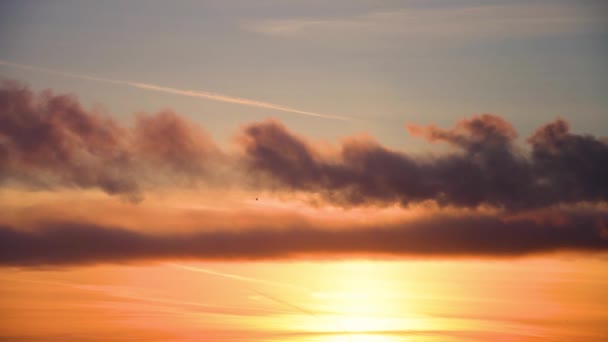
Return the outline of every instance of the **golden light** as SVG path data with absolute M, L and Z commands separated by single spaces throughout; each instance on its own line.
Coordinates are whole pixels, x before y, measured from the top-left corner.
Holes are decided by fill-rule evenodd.
M 310 293 L 308 305 L 312 308 L 311 313 L 315 316 L 303 321 L 299 320 L 291 322 L 293 326 L 305 331 L 321 334 L 322 338 L 309 340 L 324 341 L 394 341 L 396 337 L 390 335 L 410 331 L 430 330 L 433 326 L 422 316 L 416 316 L 415 308 L 406 306 L 402 293 L 408 293 L 407 282 L 395 282 L 395 274 L 388 273 L 390 269 L 385 264 L 368 261 L 359 262 L 343 262 L 333 263 L 318 275 L 318 290 Z

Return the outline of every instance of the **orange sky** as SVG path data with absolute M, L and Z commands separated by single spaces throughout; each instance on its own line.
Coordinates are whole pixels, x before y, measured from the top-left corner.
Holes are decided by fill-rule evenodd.
M 4 0 L 0 2 L 0 341 L 251 341 L 255 342 L 414 341 L 605 341 L 608 336 L 608 133 L 607 2 L 602 0 L 497 0 L 485 2 L 476 0 L 188 1 L 52 1 Z
M 134 126 L 122 126 L 103 113 L 83 110 L 75 97 L 36 93 L 8 84 L 0 97 L 1 141 L 4 183 L 0 189 L 1 338 L 12 340 L 137 340 L 300 341 L 501 340 L 570 339 L 601 340 L 606 334 L 608 275 L 605 271 L 608 235 L 605 182 L 598 170 L 608 155 L 608 145 L 600 138 L 571 132 L 567 122 L 560 119 L 539 128 L 528 140 L 530 152 L 522 153 L 512 126 L 502 118 L 487 114 L 465 118 L 446 130 L 435 125 L 407 127 L 430 142 L 446 142 L 451 148 L 434 155 L 415 154 L 388 148 L 366 135 L 346 137 L 337 143 L 319 142 L 294 133 L 277 119 L 243 125 L 230 146 L 215 144 L 198 125 L 170 111 L 134 116 Z
M 4 269 L 0 289 L 2 295 L 0 324 L 4 338 L 30 340 L 92 340 L 98 338 L 106 340 L 143 339 L 149 340 L 296 341 L 399 341 L 403 340 L 456 341 L 475 339 L 521 340 L 568 339 L 600 340 L 607 331 L 604 323 L 608 317 L 605 308 L 608 298 L 603 290 L 608 282 L 605 259 L 562 257 L 556 258 L 536 258 L 513 261 L 354 261 L 332 262 L 196 263 L 175 262 L 149 265 L 109 265 L 89 267 L 34 269 Z
M 400 259 L 360 255 L 353 259 L 328 255 L 302 258 L 258 261 L 198 262 L 191 259 L 172 258 L 122 264 L 107 264 L 55 266 L 51 264 L 34 267 L 3 267 L 0 289 L 0 325 L 3 337 L 18 340 L 94 340 L 134 340 L 309 341 L 401 341 L 410 339 L 428 341 L 575 339 L 600 340 L 607 333 L 604 322 L 608 317 L 608 297 L 603 290 L 608 284 L 607 262 L 603 254 L 563 253 L 512 258 L 470 256 L 458 259 L 447 257 Z M 42 223 L 59 220 L 113 226 L 158 233 L 177 230 L 187 232 L 206 228 L 251 230 L 264 221 L 280 231 L 295 222 L 326 226 L 330 230 L 349 230 L 371 222 L 378 225 L 419 220 L 434 215 L 494 214 L 495 210 L 482 208 L 471 210 L 440 208 L 427 203 L 409 208 L 344 208 L 315 205 L 295 197 L 279 198 L 266 194 L 257 200 L 248 192 L 225 193 L 210 201 L 194 192 L 168 192 L 150 195 L 143 203 L 133 203 L 95 191 L 26 192 L 14 190 L 2 190 L 0 203 L 10 214 L 2 217 L 2 223 L 32 229 Z

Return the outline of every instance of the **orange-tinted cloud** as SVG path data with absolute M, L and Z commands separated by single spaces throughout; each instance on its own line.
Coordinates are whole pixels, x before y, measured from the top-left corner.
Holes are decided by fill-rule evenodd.
M 162 233 L 83 223 L 64 223 L 50 222 L 40 223 L 38 227 L 28 229 L 7 225 L 0 225 L 0 265 L 40 265 L 138 261 L 145 260 L 169 260 L 179 258 L 214 259 L 228 260 L 285 258 L 296 257 L 346 257 L 356 255 L 365 256 L 421 257 L 488 256 L 514 256 L 561 251 L 608 251 L 608 241 L 605 237 L 605 225 L 608 215 L 605 211 L 581 210 L 561 213 L 558 219 L 533 215 L 504 219 L 496 215 L 475 214 L 463 215 L 438 215 L 402 222 L 379 225 L 371 222 L 338 229 L 324 226 L 322 222 L 312 226 L 297 221 L 285 222 L 281 228 L 266 228 L 262 219 L 256 228 L 241 229 L 236 222 L 231 229 L 214 229 L 202 221 L 198 231 L 178 232 L 167 229 Z

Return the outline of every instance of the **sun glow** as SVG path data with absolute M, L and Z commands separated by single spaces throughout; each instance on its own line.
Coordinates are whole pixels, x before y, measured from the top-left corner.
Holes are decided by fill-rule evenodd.
M 344 341 L 389 342 L 407 340 L 437 341 L 488 340 L 499 337 L 523 340 L 543 336 L 557 340 L 559 336 L 583 336 L 596 337 L 606 329 L 601 324 L 593 325 L 585 321 L 605 322 L 606 294 L 600 290 L 606 283 L 605 261 L 560 261 L 540 259 L 517 263 L 474 261 L 343 262 L 191 263 L 134 266 L 118 265 L 73 268 L 62 270 L 5 270 L 0 287 L 2 298 L 0 327 L 8 333 L 24 330 L 40 335 L 58 333 L 67 325 L 73 328 L 75 336 L 106 331 L 109 326 L 119 334 L 139 340 L 163 335 L 167 340 L 209 341 L 326 342 Z M 574 313 L 567 309 L 567 303 L 578 303 L 580 312 Z M 34 310 L 31 314 L 25 313 L 28 308 Z
M 309 320 L 307 325 L 300 327 L 307 332 L 324 334 L 323 341 L 394 341 L 390 334 L 411 331 L 429 330 L 433 327 L 424 317 L 415 315 L 415 309 L 404 304 L 402 293 L 408 293 L 407 282 L 391 282 L 391 275 L 387 273 L 387 269 L 376 263 L 368 261 L 364 262 L 345 262 L 332 264 L 326 271 L 319 275 L 319 283 L 321 290 L 312 292 L 309 299 L 317 319 Z

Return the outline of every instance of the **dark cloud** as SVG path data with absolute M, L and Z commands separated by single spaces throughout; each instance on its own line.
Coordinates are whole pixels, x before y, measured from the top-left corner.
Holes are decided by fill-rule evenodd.
M 134 145 L 138 155 L 159 165 L 163 165 L 170 168 L 172 172 L 184 172 L 195 175 L 205 172 L 205 165 L 209 156 L 215 156 L 220 152 L 209 137 L 205 134 L 201 128 L 170 111 L 163 111 L 154 116 L 144 115 L 138 115 L 134 130 L 135 140 Z
M 590 135 L 579 135 L 571 133 L 568 123 L 563 120 L 559 119 L 538 129 L 527 141 L 532 147 L 532 167 L 535 175 L 535 179 L 538 189 L 547 195 L 544 201 L 551 204 L 551 198 L 557 198 L 565 202 L 588 201 L 605 201 L 608 197 L 608 144 L 606 140 L 598 139 Z
M 170 169 L 171 174 L 201 177 L 204 162 L 217 151 L 210 139 L 197 127 L 169 111 L 151 115 L 142 114 L 138 116 L 134 127 L 123 126 L 105 115 L 83 109 L 75 97 L 64 95 L 53 95 L 49 90 L 36 95 L 27 88 L 14 83 L 5 83 L 0 89 L 0 182 L 5 183 L 10 181 L 36 188 L 49 188 L 60 186 L 87 188 L 99 188 L 110 194 L 121 194 L 133 199 L 140 197 L 142 185 L 151 179 L 149 169 L 161 175 L 164 169 Z
M 608 199 L 608 181 L 603 175 L 608 169 L 608 143 L 598 138 L 570 133 L 566 122 L 559 120 L 539 129 L 528 141 L 531 146 L 529 151 L 515 145 L 516 133 L 512 126 L 501 118 L 490 115 L 482 115 L 460 121 L 452 129 L 442 129 L 435 126 L 424 127 L 408 125 L 409 131 L 432 142 L 440 141 L 450 144 L 455 150 L 436 157 L 412 155 L 389 149 L 372 141 L 351 139 L 339 146 L 339 152 L 327 158 L 317 147 L 289 131 L 282 124 L 272 121 L 252 124 L 244 128 L 242 142 L 245 156 L 251 172 L 265 175 L 275 186 L 296 190 L 323 193 L 327 199 L 347 205 L 366 203 L 403 204 L 432 200 L 444 205 L 467 207 L 486 205 L 513 210 L 528 209 L 565 203 L 604 201 Z
M 282 229 L 260 229 L 203 231 L 187 233 L 148 233 L 124 229 L 82 224 L 46 224 L 38 229 L 26 229 L 0 225 L 0 265 L 32 265 L 71 264 L 181 258 L 214 259 L 260 259 L 319 256 L 326 257 L 361 255 L 368 256 L 425 257 L 482 256 L 505 257 L 559 251 L 608 251 L 608 214 L 581 211 L 548 218 L 524 216 L 502 219 L 491 215 L 453 216 L 440 215 L 408 222 L 378 226 L 372 224 L 340 229 L 294 225 L 287 225 Z
M 14 179 L 27 181 L 31 185 L 42 185 L 59 183 L 82 187 L 99 187 L 110 193 L 131 193 L 137 191 L 137 183 L 133 180 L 122 176 L 130 161 L 130 154 L 125 145 L 122 129 L 111 119 L 92 113 L 86 112 L 72 96 L 55 96 L 47 91 L 37 96 L 27 89 L 14 84 L 9 84 L 0 89 L 0 143 L 3 161 L 1 180 Z
M 471 208 L 485 205 L 514 211 L 582 202 L 600 202 L 608 200 L 608 145 L 605 139 L 572 133 L 564 120 L 558 120 L 541 127 L 528 139 L 526 147 L 516 144 L 517 133 L 511 125 L 499 117 L 485 114 L 462 120 L 449 129 L 411 125 L 407 127 L 410 132 L 431 142 L 446 142 L 452 149 L 447 153 L 435 156 L 414 155 L 388 148 L 370 139 L 347 139 L 332 152 L 294 134 L 279 122 L 270 120 L 245 126 L 239 136 L 243 155 L 224 155 L 200 127 L 168 110 L 155 115 L 139 114 L 132 125 L 121 124 L 105 115 L 84 109 L 74 97 L 44 92 L 38 95 L 17 84 L 5 84 L 0 90 L 0 184 L 14 183 L 36 188 L 68 187 L 95 188 L 134 199 L 140 198 L 145 187 L 161 184 L 176 187 L 214 180 L 214 173 L 231 180 L 221 183 L 248 186 L 254 179 L 258 187 L 282 191 L 294 190 L 319 194 L 329 201 L 346 206 L 366 204 L 387 205 L 434 201 L 442 205 Z
M 346 227 L 347 222 L 311 221 L 275 217 L 272 225 L 263 223 L 274 218 L 270 217 L 228 230 L 202 226 L 199 231 L 187 233 L 166 230 L 154 233 L 83 223 L 58 224 L 42 219 L 35 228 L 16 226 L 7 220 L 0 228 L 0 265 L 70 264 L 177 258 L 224 259 L 285 258 L 304 255 L 320 256 L 375 255 L 410 256 L 510 256 L 566 250 L 585 251 L 606 251 L 608 247 L 608 215 L 604 207 L 608 196 L 608 143 L 593 136 L 572 133 L 567 123 L 561 119 L 542 127 L 526 140 L 528 148 L 517 145 L 517 133 L 508 122 L 496 116 L 482 115 L 460 121 L 452 128 L 408 126 L 410 132 L 429 141 L 447 143 L 452 149 L 440 155 L 414 155 L 390 149 L 368 138 L 351 138 L 332 148 L 314 144 L 290 131 L 279 122 L 270 120 L 245 126 L 240 133 L 241 154 L 224 155 L 200 127 L 170 111 L 137 115 L 132 126 L 120 123 L 101 113 L 84 109 L 74 97 L 43 92 L 38 95 L 18 84 L 5 84 L 0 90 L 0 185 L 19 184 L 34 188 L 72 187 L 101 189 L 108 193 L 138 199 L 146 187 L 161 184 L 172 186 L 188 185 L 214 177 L 210 169 L 225 170 L 233 182 L 244 186 L 255 180 L 256 186 L 281 191 L 300 191 L 319 194 L 328 201 L 347 206 L 364 204 L 401 205 L 430 201 L 457 209 L 437 214 L 399 223 L 359 223 Z M 487 205 L 491 210 L 461 210 Z

